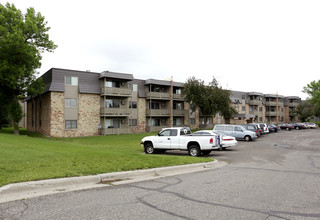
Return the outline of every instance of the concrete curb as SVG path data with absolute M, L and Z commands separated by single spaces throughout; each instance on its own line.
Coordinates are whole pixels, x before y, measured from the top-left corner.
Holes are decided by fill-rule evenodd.
M 0 203 L 12 201 L 59 193 L 102 187 L 124 184 L 135 182 L 176 175 L 217 168 L 227 165 L 226 162 L 216 160 L 208 163 L 203 163 L 157 168 L 142 170 L 108 173 L 96 175 L 76 177 L 44 180 L 11 184 L 0 187 Z

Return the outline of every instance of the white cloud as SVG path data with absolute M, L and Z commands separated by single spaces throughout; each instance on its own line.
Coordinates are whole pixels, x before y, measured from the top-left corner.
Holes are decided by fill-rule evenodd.
M 255 91 L 265 93 L 278 93 L 284 95 L 296 95 L 306 97 L 301 91 L 305 85 L 313 80 L 319 80 L 320 64 L 320 31 L 319 27 L 320 17 L 320 2 L 315 0 L 305 1 L 300 0 L 264 1 L 249 0 L 239 1 L 234 0 L 216 1 L 165 0 L 161 1 L 139 0 L 75 1 L 9 0 L 23 11 L 31 6 L 42 13 L 46 18 L 51 29 L 50 36 L 60 47 L 52 54 L 44 54 L 40 71 L 42 73 L 53 67 L 100 72 L 106 70 L 131 73 L 137 78 L 150 78 L 163 79 L 173 76 L 174 80 L 184 82 L 191 75 L 209 82 L 214 75 L 223 86 L 231 89 L 245 91 Z

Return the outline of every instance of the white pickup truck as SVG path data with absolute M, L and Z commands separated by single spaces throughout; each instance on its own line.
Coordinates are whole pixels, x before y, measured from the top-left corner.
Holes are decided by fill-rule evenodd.
M 193 136 L 189 127 L 175 127 L 171 128 L 166 128 L 154 136 L 148 136 L 143 138 L 141 142 L 141 146 L 143 147 L 146 154 L 150 154 L 164 152 L 167 150 L 183 150 L 188 151 L 190 156 L 200 156 L 201 154 L 206 155 L 210 154 L 213 149 L 219 149 L 222 141 L 220 135 L 197 136 Z

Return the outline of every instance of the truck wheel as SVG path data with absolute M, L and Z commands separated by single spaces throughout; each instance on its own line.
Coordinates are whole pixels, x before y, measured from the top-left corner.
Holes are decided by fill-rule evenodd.
M 152 144 L 151 143 L 147 143 L 144 148 L 144 152 L 147 154 L 154 154 L 155 152 L 155 150 Z
M 189 147 L 189 155 L 195 157 L 196 157 L 200 156 L 201 152 L 198 146 L 197 145 L 193 145 Z
M 251 141 L 251 137 L 247 135 L 247 136 L 244 137 L 244 140 L 247 141 Z
M 211 152 L 211 150 L 203 150 L 202 153 L 204 155 L 209 155 Z

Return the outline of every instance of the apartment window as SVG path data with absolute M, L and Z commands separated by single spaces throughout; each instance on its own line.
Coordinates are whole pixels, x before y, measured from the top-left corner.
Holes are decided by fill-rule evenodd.
M 191 125 L 195 124 L 195 118 L 190 118 L 190 123 Z
M 148 119 L 148 126 L 160 126 L 160 119 L 156 119 L 152 118 L 153 119 Z
M 182 118 L 174 118 L 173 121 L 173 125 L 177 125 L 180 126 L 178 125 L 183 125 L 183 121 Z
M 244 106 L 242 106 L 242 111 L 246 112 L 244 111 L 246 111 L 246 107 Z
M 160 103 L 156 103 L 152 102 L 151 105 L 151 109 L 160 109 Z
M 67 85 L 71 85 L 76 86 L 78 85 L 78 77 L 70 76 L 66 76 L 65 80 L 65 84 Z
M 138 91 L 138 85 L 137 84 L 133 84 L 133 91 L 136 92 Z
M 129 104 L 129 108 L 131 108 L 136 109 L 137 107 L 137 102 L 133 101 L 132 103 L 130 100 Z
M 114 100 L 109 99 L 105 100 L 105 108 L 120 108 L 120 100 Z
M 116 88 L 120 88 L 120 82 L 106 81 L 105 83 L 105 87 L 109 87 L 112 88 L 110 87 Z
M 65 107 L 77 107 L 77 98 L 66 98 L 65 101 Z
M 173 103 L 173 109 L 175 109 L 179 110 L 183 109 L 183 103 Z
M 132 119 L 130 120 L 129 121 L 129 126 L 137 126 L 137 119 Z
M 120 128 L 120 120 L 118 119 L 107 119 L 105 122 L 105 128 Z
M 173 94 L 181 94 L 182 92 L 181 88 L 177 88 L 176 89 L 175 88 L 173 92 L 175 93 Z
M 65 123 L 65 129 L 77 129 L 77 120 L 66 120 Z
M 242 95 L 242 100 L 245 100 L 246 99 L 246 95 Z

